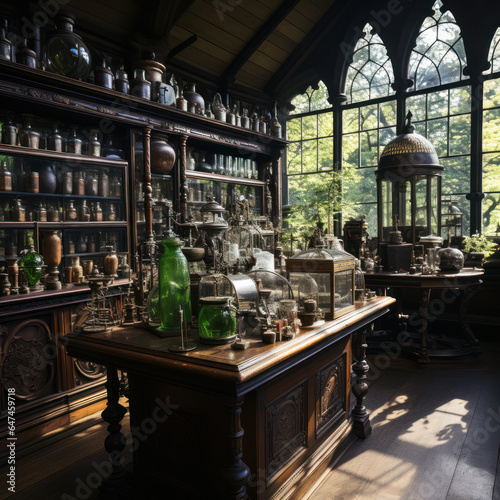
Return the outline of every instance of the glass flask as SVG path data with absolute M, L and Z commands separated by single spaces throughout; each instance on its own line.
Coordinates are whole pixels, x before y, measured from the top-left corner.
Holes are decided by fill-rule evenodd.
M 24 272 L 24 276 L 30 287 L 36 286 L 39 282 L 42 276 L 44 262 L 42 256 L 35 251 L 33 245 L 29 251 L 22 257 L 19 263 Z
M 181 327 L 180 322 L 179 308 L 181 307 L 184 312 L 184 318 L 189 322 L 191 318 L 190 283 L 189 269 L 187 260 L 181 250 L 182 241 L 172 235 L 165 238 L 162 243 L 164 251 L 159 261 L 158 280 L 159 278 L 159 292 L 160 314 L 161 323 L 157 330 L 164 332 L 178 333 Z
M 202 343 L 213 344 L 223 344 L 231 342 L 236 338 L 237 326 L 236 309 L 230 305 L 230 297 L 205 297 L 200 299 L 201 307 L 198 318 L 199 335 Z
M 56 19 L 56 29 L 49 38 L 46 44 L 43 60 L 45 67 L 51 71 L 69 77 L 83 80 L 87 78 L 91 70 L 92 64 L 90 52 L 79 35 L 73 32 L 75 19 L 72 14 L 65 12 L 61 12 Z

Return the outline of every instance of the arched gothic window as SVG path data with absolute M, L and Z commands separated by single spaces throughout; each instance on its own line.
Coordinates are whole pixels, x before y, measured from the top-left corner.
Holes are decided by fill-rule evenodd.
M 386 47 L 380 37 L 376 33 L 372 33 L 372 28 L 370 24 L 366 24 L 363 30 L 365 34 L 356 44 L 353 54 L 352 61 L 348 69 L 346 83 L 347 102 L 350 103 L 368 100 L 380 97 L 388 96 L 394 93 L 390 85 L 394 82 L 394 75 L 392 65 L 387 53 Z
M 490 69 L 484 73 L 495 73 L 500 71 L 500 26 L 496 31 L 491 43 L 488 56 L 488 60 L 490 64 Z
M 421 27 L 416 41 L 416 45 L 411 54 L 409 68 L 409 78 L 413 80 L 412 90 L 424 89 L 458 81 L 464 79 L 463 70 L 465 66 L 465 50 L 459 27 L 450 11 L 441 12 L 442 2 L 437 0 L 433 6 L 434 14 L 425 19 Z

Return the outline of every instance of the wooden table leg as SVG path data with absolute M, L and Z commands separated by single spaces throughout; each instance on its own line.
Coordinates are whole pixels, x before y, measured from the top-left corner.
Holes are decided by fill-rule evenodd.
M 239 500 L 246 497 L 246 484 L 250 476 L 250 468 L 242 461 L 243 453 L 242 442 L 244 431 L 241 425 L 241 420 L 242 406 L 244 399 L 242 396 L 231 401 L 225 402 L 226 412 L 229 416 L 229 424 L 226 443 L 226 461 L 221 474 L 226 487 L 226 491 L 225 498 L 232 500 Z
M 479 342 L 469 325 L 467 319 L 467 314 L 468 310 L 471 300 L 478 290 L 481 284 L 481 282 L 476 285 L 466 287 L 465 291 L 460 304 L 459 315 L 459 320 L 462 331 L 464 335 L 472 347 L 479 350 Z
M 105 385 L 107 390 L 107 406 L 101 415 L 104 421 L 110 424 L 107 429 L 109 433 L 105 440 L 105 448 L 109 455 L 112 468 L 111 474 L 103 480 L 99 494 L 99 498 L 106 499 L 114 498 L 118 488 L 123 482 L 128 475 L 121 462 L 121 454 L 126 444 L 126 438 L 120 431 L 122 427 L 120 423 L 126 413 L 126 409 L 119 402 L 119 391 L 120 385 L 117 370 L 107 367 L 107 381 Z
M 366 336 L 367 330 L 364 329 L 355 335 L 356 342 L 360 342 L 357 348 L 357 359 L 352 368 L 356 376 L 356 383 L 352 386 L 352 391 L 356 398 L 356 404 L 351 413 L 353 420 L 353 431 L 355 435 L 363 439 L 370 435 L 372 430 L 369 415 L 363 403 L 364 398 L 368 391 L 368 385 L 366 381 L 369 368 L 366 358 Z
M 420 329 L 420 340 L 419 353 L 417 363 L 422 366 L 430 363 L 430 359 L 428 354 L 427 341 L 428 328 L 429 306 L 431 290 L 429 289 L 423 289 L 421 297 L 421 309 L 420 307 L 422 323 Z

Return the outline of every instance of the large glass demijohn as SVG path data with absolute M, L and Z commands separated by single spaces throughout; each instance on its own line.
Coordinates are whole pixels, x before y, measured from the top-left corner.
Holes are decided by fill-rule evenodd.
M 181 307 L 183 311 L 183 319 L 188 322 L 191 320 L 190 279 L 189 269 L 187 260 L 181 250 L 181 246 L 182 242 L 170 231 L 162 242 L 164 250 L 159 262 L 159 303 L 161 324 L 158 328 L 159 331 L 170 333 L 180 332 L 181 324 L 179 309 Z
M 72 78 L 79 79 L 86 79 L 91 71 L 92 65 L 91 55 L 89 50 L 79 35 L 74 32 L 75 16 L 70 13 L 61 11 L 56 19 L 56 29 L 49 37 L 46 43 L 43 59 L 44 65 L 49 71 Z

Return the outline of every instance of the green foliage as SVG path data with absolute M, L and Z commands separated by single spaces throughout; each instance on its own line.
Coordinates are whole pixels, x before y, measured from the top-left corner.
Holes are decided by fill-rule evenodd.
M 489 256 L 494 250 L 496 246 L 494 242 L 490 241 L 487 237 L 478 233 L 471 236 L 464 239 L 464 250 L 467 252 L 480 252 L 484 253 L 485 257 Z

